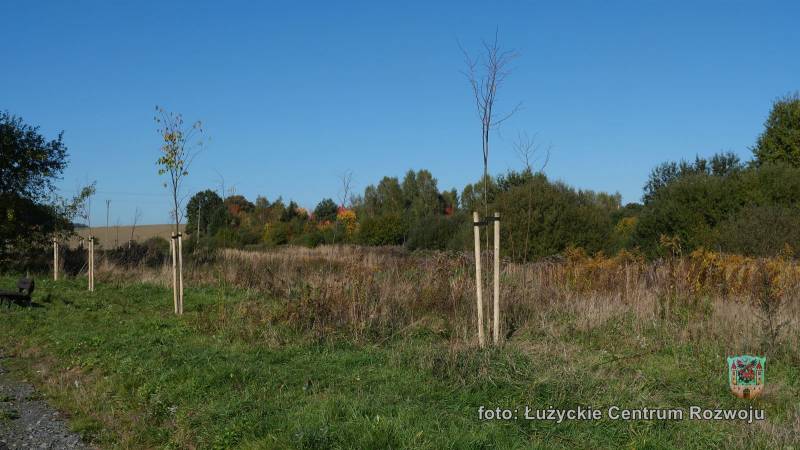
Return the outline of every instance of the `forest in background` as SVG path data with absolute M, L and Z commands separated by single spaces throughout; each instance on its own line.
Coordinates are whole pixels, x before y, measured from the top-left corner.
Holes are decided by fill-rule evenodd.
M 262 195 L 252 201 L 240 195 L 222 196 L 210 189 L 195 193 L 185 206 L 187 250 L 194 255 L 197 250 L 219 248 L 268 248 L 285 245 L 312 247 L 324 244 L 357 244 L 371 246 L 403 246 L 410 250 L 469 250 L 472 243 L 471 211 L 501 214 L 504 258 L 522 262 L 560 255 L 570 249 L 580 249 L 591 255 L 613 255 L 623 250 L 652 258 L 702 249 L 750 256 L 791 255 L 800 247 L 800 96 L 793 94 L 776 100 L 752 149 L 753 159 L 744 162 L 731 152 L 657 165 L 648 176 L 641 203 L 621 204 L 621 195 L 577 189 L 547 177 L 541 167 L 532 167 L 537 157 L 545 157 L 530 140 L 517 146 L 523 161 L 521 169 L 481 179 L 460 190 L 441 190 L 435 177 L 428 170 L 409 170 L 403 178 L 385 177 L 359 194 L 350 192 L 350 175 L 345 175 L 336 201 L 324 197 L 311 212 L 280 198 L 271 201 Z M 68 236 L 81 217 L 89 217 L 86 205 L 95 190 L 92 184 L 71 200 L 56 196 L 53 184 L 67 164 L 67 151 L 60 135 L 49 142 L 33 127 L 7 112 L 0 115 L 0 129 L 3 160 L 0 164 L 0 205 L 4 213 L 0 231 L 0 259 L 3 269 L 28 269 L 47 264 L 43 251 L 53 236 Z M 164 239 L 153 238 L 142 244 L 128 243 L 117 252 L 161 255 L 169 247 Z M 99 242 L 107 251 L 114 247 L 111 242 Z
M 337 201 L 325 197 L 311 212 L 281 198 L 271 201 L 259 195 L 253 202 L 240 195 L 221 196 L 211 189 L 196 194 L 189 201 L 185 210 L 190 246 L 247 248 L 272 247 L 289 244 L 313 247 L 321 244 L 402 245 L 409 249 L 468 250 L 472 242 L 471 213 L 478 210 L 484 216 L 484 194 L 489 213 L 501 212 L 504 255 L 516 261 L 528 261 L 565 253 L 568 248 L 580 248 L 591 254 L 614 254 L 622 250 L 642 253 L 646 257 L 664 256 L 664 252 L 687 252 L 703 249 L 754 256 L 792 253 L 800 247 L 800 98 L 795 93 L 776 101 L 752 150 L 753 158 L 747 162 L 730 152 L 661 163 L 651 170 L 640 203 L 621 204 L 621 195 L 578 189 L 548 178 L 542 170 L 534 169 L 529 161 L 534 152 L 527 152 L 521 169 L 476 181 L 461 190 L 440 190 L 436 179 L 428 170 L 409 170 L 403 178 L 385 177 L 359 194 L 349 195 L 347 179 Z M 526 149 L 536 151 L 531 142 Z

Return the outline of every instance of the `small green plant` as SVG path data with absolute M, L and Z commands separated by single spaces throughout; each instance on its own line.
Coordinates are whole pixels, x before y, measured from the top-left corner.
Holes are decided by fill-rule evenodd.
M 11 409 L 6 410 L 4 409 L 5 410 L 0 410 L 0 421 L 9 421 L 19 419 L 20 416 L 17 410 Z

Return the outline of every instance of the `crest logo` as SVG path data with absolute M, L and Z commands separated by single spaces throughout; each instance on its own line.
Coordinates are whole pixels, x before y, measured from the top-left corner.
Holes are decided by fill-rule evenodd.
M 727 357 L 727 364 L 729 372 L 729 382 L 730 388 L 733 394 L 740 398 L 750 399 L 758 397 L 762 392 L 765 380 L 766 357 L 742 355 Z

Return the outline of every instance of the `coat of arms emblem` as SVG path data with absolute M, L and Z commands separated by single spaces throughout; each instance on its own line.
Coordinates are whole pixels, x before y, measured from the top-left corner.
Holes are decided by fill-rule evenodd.
M 765 380 L 765 368 L 766 358 L 746 355 L 727 357 L 727 364 L 729 372 L 729 383 L 732 393 L 738 397 L 750 399 L 759 396 L 762 392 Z

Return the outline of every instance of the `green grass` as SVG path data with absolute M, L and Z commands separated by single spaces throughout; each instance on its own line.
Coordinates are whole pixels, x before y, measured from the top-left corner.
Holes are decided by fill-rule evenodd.
M 772 390 L 760 400 L 742 401 L 729 394 L 725 376 L 724 343 L 710 341 L 676 344 L 660 325 L 653 325 L 643 337 L 633 334 L 632 317 L 621 317 L 585 332 L 569 325 L 569 317 L 553 317 L 564 324 L 559 334 L 530 328 L 501 349 L 480 350 L 452 343 L 423 327 L 411 329 L 376 344 L 352 343 L 345 335 L 324 339 L 299 332 L 279 320 L 236 314 L 247 301 L 266 311 L 281 311 L 283 301 L 223 288 L 187 289 L 185 315 L 177 319 L 171 312 L 171 291 L 146 284 L 114 285 L 99 283 L 94 294 L 85 291 L 85 279 L 60 281 L 38 280 L 34 308 L 0 308 L 0 338 L 5 352 L 15 355 L 10 364 L 38 385 L 50 401 L 71 414 L 70 426 L 101 447 L 124 448 L 691 448 L 728 447 L 771 448 L 788 442 L 779 431 L 792 429 L 800 394 L 796 358 L 771 360 L 768 377 Z M 737 422 L 675 421 L 568 421 L 561 423 L 522 420 L 523 406 L 569 408 L 578 406 L 673 407 L 766 408 L 768 424 L 745 425 Z M 478 421 L 478 406 L 519 408 L 517 421 Z M 3 285 L 13 285 L 13 277 L 0 277 Z

